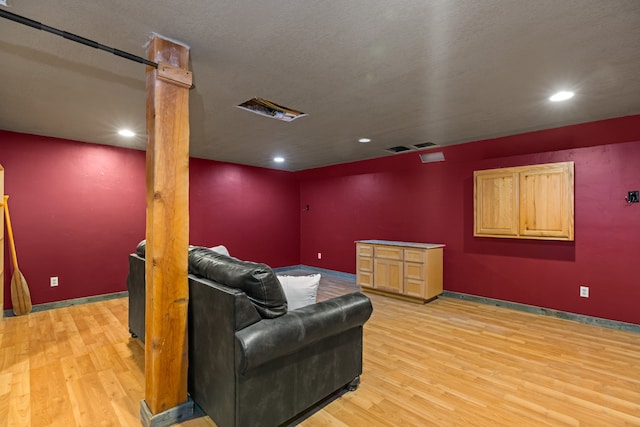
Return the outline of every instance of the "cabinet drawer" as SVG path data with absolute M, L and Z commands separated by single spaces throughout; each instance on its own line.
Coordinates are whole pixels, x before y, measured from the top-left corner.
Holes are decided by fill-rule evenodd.
M 425 261 L 425 250 L 409 249 L 405 249 L 404 252 L 404 260 L 410 262 L 420 263 L 424 263 Z
M 404 267 L 405 278 L 410 279 L 422 281 L 425 279 L 425 264 L 419 263 L 415 263 L 405 262 Z
M 358 257 L 358 264 L 357 268 L 358 272 L 373 272 L 373 258 L 362 257 Z
M 357 274 L 357 284 L 361 286 L 369 287 L 373 287 L 373 273 L 371 272 L 358 271 Z
M 405 278 L 405 284 L 404 288 L 405 294 L 411 296 L 419 298 L 425 298 L 425 282 L 422 280 L 417 280 Z
M 357 255 L 360 257 L 373 257 L 374 251 L 374 249 L 372 245 L 359 244 L 357 246 Z
M 401 248 L 382 246 L 375 246 L 375 258 L 381 258 L 395 260 L 403 260 L 403 249 Z

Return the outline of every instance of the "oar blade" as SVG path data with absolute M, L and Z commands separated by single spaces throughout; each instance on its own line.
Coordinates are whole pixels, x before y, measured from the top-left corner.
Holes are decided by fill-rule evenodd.
M 31 311 L 32 307 L 31 299 L 29 289 L 25 278 L 19 270 L 15 270 L 11 282 L 11 294 L 13 309 L 13 311 L 16 316 L 28 314 Z

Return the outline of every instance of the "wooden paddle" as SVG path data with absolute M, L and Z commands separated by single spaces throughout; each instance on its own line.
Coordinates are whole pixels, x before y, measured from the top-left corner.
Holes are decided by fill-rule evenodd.
M 27 314 L 31 311 L 32 307 L 30 294 L 26 280 L 23 275 L 19 270 L 15 245 L 8 207 L 8 201 L 9 195 L 4 195 L 4 206 L 7 228 L 10 244 L 12 258 L 14 269 L 13 275 L 11 281 L 11 295 L 14 314 L 17 316 Z

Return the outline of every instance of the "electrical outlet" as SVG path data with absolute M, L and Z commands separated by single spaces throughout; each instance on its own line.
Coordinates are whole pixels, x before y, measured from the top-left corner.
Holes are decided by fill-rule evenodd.
M 320 252 L 318 252 L 317 257 L 317 259 L 320 259 L 318 260 L 322 259 L 322 253 Z
M 50 277 L 50 286 L 53 287 L 57 287 L 59 282 L 59 278 L 57 277 Z
M 589 296 L 589 287 L 585 286 L 580 286 L 580 297 L 588 298 Z
M 638 203 L 640 202 L 639 195 L 640 192 L 638 191 L 628 191 L 627 202 L 630 203 Z

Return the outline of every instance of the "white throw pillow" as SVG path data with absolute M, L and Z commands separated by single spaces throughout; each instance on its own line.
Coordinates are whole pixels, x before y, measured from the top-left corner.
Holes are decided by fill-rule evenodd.
M 277 275 L 283 289 L 288 303 L 288 309 L 292 310 L 316 303 L 317 292 L 321 276 L 320 274 L 312 274 L 314 275 L 302 276 Z
M 230 255 L 227 249 L 224 245 L 220 245 L 212 247 L 210 249 L 215 252 L 221 254 L 228 256 L 230 256 Z

